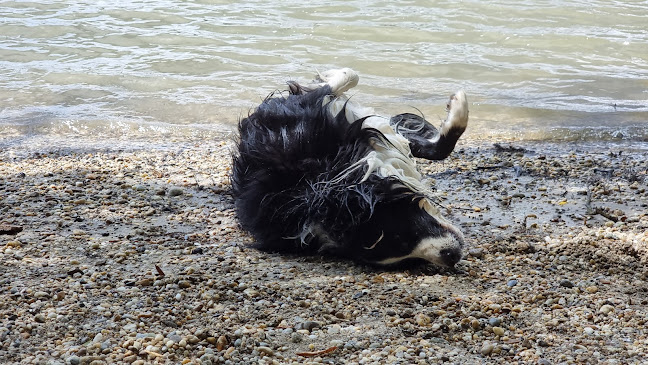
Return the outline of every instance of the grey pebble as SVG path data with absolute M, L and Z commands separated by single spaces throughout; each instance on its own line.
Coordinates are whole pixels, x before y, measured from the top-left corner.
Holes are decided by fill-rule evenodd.
M 357 341 L 351 340 L 344 344 L 344 348 L 347 349 L 352 349 L 358 347 Z
M 474 248 L 469 250 L 469 255 L 476 258 L 482 258 L 484 254 L 484 250 L 480 248 Z
M 401 318 L 410 318 L 414 316 L 413 310 L 410 308 L 406 308 L 400 315 Z
M 270 347 L 264 346 L 259 346 L 256 350 L 263 355 L 272 356 L 274 355 L 274 349 L 273 351 Z
M 494 327 L 496 326 L 500 326 L 501 322 L 501 319 L 497 317 L 490 317 L 488 321 L 489 325 Z
M 169 196 L 179 196 L 184 194 L 184 190 L 178 187 L 171 187 L 168 192 Z
M 575 286 L 574 283 L 567 279 L 564 279 L 560 281 L 559 285 L 562 287 L 571 288 Z
M 294 343 L 298 343 L 303 341 L 303 336 L 301 333 L 295 332 L 291 334 L 291 341 Z
M 173 333 L 166 336 L 170 340 L 176 342 L 174 343 L 179 343 L 182 339 L 182 337 L 176 334 Z
M 516 279 L 512 279 L 507 282 L 507 286 L 512 287 L 518 284 L 518 280 Z
M 321 327 L 321 325 L 319 322 L 311 321 L 306 321 L 298 323 L 295 327 L 295 330 L 300 330 L 304 329 L 305 330 L 312 331 L 313 329 Z
M 490 355 L 492 352 L 494 348 L 494 345 L 490 343 L 484 343 L 480 351 L 482 355 Z

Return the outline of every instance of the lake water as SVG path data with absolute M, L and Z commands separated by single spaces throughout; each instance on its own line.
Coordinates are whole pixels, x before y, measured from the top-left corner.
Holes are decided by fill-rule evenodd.
M 351 91 L 357 101 L 374 107 L 380 113 L 420 112 L 436 125 L 444 116 L 445 100 L 456 89 L 464 89 L 469 97 L 472 115 L 466 137 L 480 139 L 648 142 L 648 1 L 538 1 L 524 0 L 410 1 L 327 0 L 295 1 L 165 0 L 137 1 L 57 0 L 53 1 L 0 1 L 0 137 L 4 142 L 34 136 L 92 136 L 128 139 L 220 138 L 233 132 L 237 120 L 275 89 L 283 89 L 287 79 L 309 81 L 317 70 L 349 66 L 361 74 L 360 85 Z

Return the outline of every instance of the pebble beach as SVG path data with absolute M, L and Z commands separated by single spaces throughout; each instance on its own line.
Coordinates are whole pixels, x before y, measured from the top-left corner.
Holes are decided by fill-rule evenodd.
M 233 141 L 224 141 L 169 143 L 164 145 L 104 143 L 96 148 L 92 141 L 69 147 L 30 148 L 28 143 L 6 144 L 0 151 L 0 364 L 410 364 L 645 364 L 648 360 L 648 163 L 645 150 L 621 145 L 570 145 L 514 142 L 504 144 L 464 140 L 445 162 L 417 161 L 449 219 L 462 228 L 471 249 L 455 270 L 442 270 L 430 265 L 381 268 L 329 257 L 267 254 L 250 247 L 254 240 L 238 228 L 230 192 L 229 174 Z

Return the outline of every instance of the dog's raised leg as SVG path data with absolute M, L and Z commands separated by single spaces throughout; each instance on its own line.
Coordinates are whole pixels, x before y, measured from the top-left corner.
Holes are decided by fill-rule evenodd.
M 353 70 L 349 68 L 344 68 L 340 69 L 334 69 L 326 71 L 322 73 L 318 73 L 319 79 L 324 82 L 328 84 L 332 89 L 332 93 L 338 96 L 357 85 L 359 78 L 358 74 Z
M 465 130 L 467 126 L 469 116 L 467 97 L 463 91 L 458 91 L 449 98 L 446 110 L 448 114 L 446 119 L 438 130 L 428 122 L 420 116 L 408 113 L 397 115 L 391 118 L 390 125 L 400 134 L 409 140 L 412 153 L 415 157 L 424 158 L 430 160 L 441 160 L 446 158 L 453 150 L 458 140 Z
M 340 69 L 334 69 L 328 70 L 322 73 L 318 72 L 317 79 L 314 83 L 306 85 L 301 85 L 293 81 L 289 81 L 288 83 L 290 94 L 297 95 L 305 94 L 318 88 L 328 85 L 331 87 L 332 94 L 338 96 L 357 85 L 359 78 L 358 74 L 353 70 L 349 68 L 344 68 Z

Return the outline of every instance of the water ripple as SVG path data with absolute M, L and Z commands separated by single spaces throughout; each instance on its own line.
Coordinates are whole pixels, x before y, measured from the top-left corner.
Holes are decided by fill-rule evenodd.
M 375 1 L 353 0 L 338 2 L 317 0 L 306 3 L 289 0 L 280 2 L 211 0 L 177 2 L 169 0 L 121 1 L 47 1 L 0 2 L 0 137 L 33 133 L 83 133 L 112 131 L 118 134 L 191 134 L 193 129 L 218 136 L 264 97 L 290 79 L 306 80 L 318 69 L 345 66 L 356 68 L 362 76 L 355 98 L 386 113 L 420 110 L 428 116 L 442 115 L 446 96 L 458 88 L 465 88 L 472 100 L 470 136 L 514 136 L 520 138 L 612 138 L 648 140 L 648 34 L 645 30 L 648 6 L 645 1 L 493 1 Z

